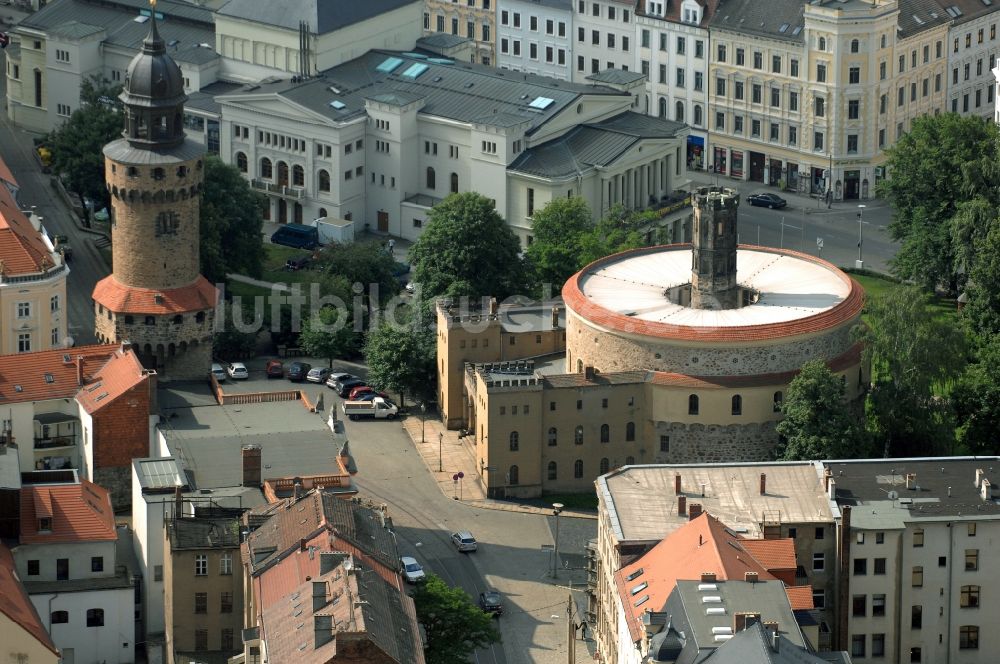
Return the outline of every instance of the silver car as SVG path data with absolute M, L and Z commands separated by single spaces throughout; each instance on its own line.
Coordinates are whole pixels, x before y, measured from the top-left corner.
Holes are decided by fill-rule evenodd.
M 224 369 L 222 365 L 218 363 L 212 363 L 210 371 L 210 374 L 215 377 L 218 382 L 223 382 L 227 379 L 228 375 L 226 369 Z
M 451 540 L 459 552 L 472 552 L 477 551 L 478 545 L 476 540 L 470 531 L 461 531 L 451 534 Z
M 425 572 L 415 558 L 406 556 L 400 558 L 401 571 L 407 582 L 413 584 L 424 581 L 426 578 Z

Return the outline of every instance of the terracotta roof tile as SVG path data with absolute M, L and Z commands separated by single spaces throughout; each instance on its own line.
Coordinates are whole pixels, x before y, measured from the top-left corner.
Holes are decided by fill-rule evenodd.
M 784 538 L 780 539 L 743 539 L 740 544 L 758 561 L 772 573 L 779 570 L 795 570 L 797 566 L 794 543 L 793 539 Z
M 0 541 L 0 612 L 19 625 L 46 648 L 56 655 L 60 654 L 47 632 L 24 587 L 17 576 L 14 558 L 10 550 Z
M 76 358 L 82 358 L 85 381 L 90 381 L 119 347 L 114 345 L 93 345 L 62 349 L 58 349 L 11 355 L 0 355 L 0 405 L 29 401 L 41 401 L 75 396 L 81 387 L 77 379 Z
M 806 610 L 810 610 L 814 608 L 812 586 L 808 585 L 802 586 L 786 586 L 785 590 L 788 597 L 792 611 Z
M 16 187 L 18 186 L 17 180 L 8 166 L 0 155 L 0 181 L 5 181 Z
M 117 541 L 117 536 L 109 493 L 101 487 L 86 480 L 81 480 L 79 484 L 49 485 L 35 485 L 23 487 L 21 491 L 21 529 L 20 540 L 21 544 L 94 541 Z M 51 513 L 51 531 L 39 532 L 38 527 L 40 518 L 47 518 L 46 513 Z
M 94 289 L 92 296 L 94 300 L 113 312 L 120 313 L 159 315 L 167 315 L 207 310 L 215 307 L 218 295 L 218 291 L 208 280 L 201 276 L 191 285 L 175 289 L 159 290 L 131 287 L 121 284 L 111 275 L 98 282 Z
M 101 408 L 109 404 L 132 388 L 141 383 L 148 380 L 148 373 L 142 366 L 134 352 L 117 350 L 112 356 L 99 370 L 91 383 L 79 390 L 75 398 L 87 412 L 92 414 Z
M 21 211 L 10 190 L 5 186 L 0 186 L 0 260 L 3 264 L 2 274 L 9 276 L 36 274 L 56 266 L 57 261 L 39 231 L 35 230 L 30 221 Z
M 633 641 L 638 641 L 642 635 L 642 615 L 646 609 L 661 610 L 678 580 L 698 580 L 704 572 L 714 573 L 719 580 L 744 580 L 747 572 L 757 573 L 759 581 L 778 580 L 769 570 L 779 570 L 772 563 L 787 564 L 787 549 L 791 549 L 794 570 L 794 543 L 790 540 L 774 540 L 783 543 L 775 545 L 766 544 L 754 550 L 744 544 L 755 541 L 743 538 L 713 516 L 705 512 L 669 535 L 638 559 L 620 569 L 615 575 L 616 586 L 626 613 L 626 619 Z M 757 551 L 773 556 L 774 560 L 762 561 L 755 556 Z M 649 598 L 636 605 L 645 595 Z

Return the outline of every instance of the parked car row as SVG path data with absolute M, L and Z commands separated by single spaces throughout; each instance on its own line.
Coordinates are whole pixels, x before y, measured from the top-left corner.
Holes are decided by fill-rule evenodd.
M 224 367 L 221 363 L 212 363 L 210 373 L 219 382 L 223 382 L 228 378 L 235 380 L 241 380 L 249 378 L 249 373 L 245 365 L 240 362 L 235 362 L 229 364 Z

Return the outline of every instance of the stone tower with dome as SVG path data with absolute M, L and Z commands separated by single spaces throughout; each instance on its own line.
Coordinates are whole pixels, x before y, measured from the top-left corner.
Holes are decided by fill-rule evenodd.
M 168 54 L 157 29 L 155 5 L 153 1 L 148 34 L 138 55 L 130 63 L 121 96 L 125 122 L 122 137 L 104 146 L 105 176 L 113 207 L 112 236 L 113 272 L 94 287 L 95 334 L 104 343 L 130 342 L 146 366 L 173 378 L 203 377 L 209 369 L 217 289 L 199 273 L 199 200 L 203 178 L 204 147 L 184 136 L 183 119 L 185 96 L 180 68 Z

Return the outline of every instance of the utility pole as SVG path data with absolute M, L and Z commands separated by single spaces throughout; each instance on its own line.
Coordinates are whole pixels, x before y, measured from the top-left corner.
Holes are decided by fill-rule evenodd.
M 568 631 L 568 637 L 567 664 L 575 664 L 576 625 L 574 621 L 574 608 L 572 596 L 573 595 L 569 594 L 566 612 Z
M 563 503 L 553 503 L 552 506 L 555 519 L 555 542 L 553 560 L 553 578 L 558 578 L 558 572 L 559 562 L 558 558 L 559 546 L 559 516 L 564 507 Z

